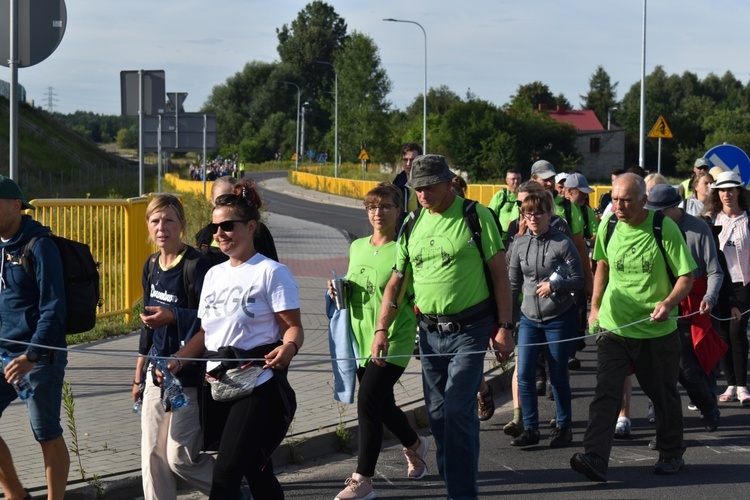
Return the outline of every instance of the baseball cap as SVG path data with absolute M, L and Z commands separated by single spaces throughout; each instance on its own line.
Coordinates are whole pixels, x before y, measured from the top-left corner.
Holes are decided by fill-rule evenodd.
M 23 208 L 26 209 L 36 209 L 24 199 L 22 191 L 16 182 L 9 178 L 0 175 L 0 199 L 16 199 L 20 200 Z
M 564 187 L 569 188 L 575 188 L 584 193 L 590 194 L 594 191 L 589 185 L 584 175 L 579 173 L 573 173 L 568 176 L 565 182 Z
M 709 162 L 706 158 L 699 158 L 695 160 L 694 164 L 694 168 L 707 169 L 711 168 L 711 164 Z
M 457 176 L 449 168 L 444 156 L 433 154 L 417 156 L 412 162 L 412 166 L 409 180 L 407 186 L 413 188 L 418 188 L 437 184 L 451 180 Z
M 566 178 L 567 180 L 568 174 L 563 172 L 562 173 L 558 173 L 555 177 L 555 184 L 559 184 L 560 182 L 564 182 Z
M 545 160 L 539 160 L 533 164 L 531 170 L 531 175 L 534 176 L 535 174 L 540 178 L 545 180 L 555 176 L 556 172 L 552 164 Z

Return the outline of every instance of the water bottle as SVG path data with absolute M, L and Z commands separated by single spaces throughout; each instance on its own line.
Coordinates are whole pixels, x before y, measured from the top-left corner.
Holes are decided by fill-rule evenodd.
M 28 373 L 23 378 L 15 380 L 12 385 L 21 399 L 25 400 L 35 395 L 31 386 Z M 0 355 L 4 369 L 13 359 L 7 351 L 3 351 Z
M 152 358 L 152 362 L 157 369 L 162 373 L 162 386 L 164 393 L 163 399 L 169 401 L 174 411 L 188 404 L 188 399 L 185 395 L 181 383 L 167 367 L 167 362 L 163 359 L 156 359 Z
M 569 260 L 564 263 L 558 266 L 553 273 L 549 276 L 548 280 L 551 282 L 561 281 L 568 278 L 570 275 L 571 269 Z M 550 297 L 555 297 L 557 292 L 553 292 Z
M 139 386 L 139 392 L 137 400 L 134 403 L 132 408 L 134 413 L 140 416 L 142 412 L 143 398 L 145 387 L 145 375 L 142 375 L 142 380 Z
M 594 321 L 589 329 L 589 334 L 594 335 L 603 331 L 603 330 L 600 325 L 599 321 L 598 319 Z

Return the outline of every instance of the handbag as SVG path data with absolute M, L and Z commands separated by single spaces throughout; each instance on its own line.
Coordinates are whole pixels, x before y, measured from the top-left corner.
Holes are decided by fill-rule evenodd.
M 206 374 L 206 380 L 209 384 L 211 388 L 211 396 L 215 401 L 226 402 L 235 400 L 250 395 L 253 391 L 256 385 L 258 378 L 263 371 L 261 366 L 251 361 L 239 367 L 227 370 L 218 379 L 209 373 Z

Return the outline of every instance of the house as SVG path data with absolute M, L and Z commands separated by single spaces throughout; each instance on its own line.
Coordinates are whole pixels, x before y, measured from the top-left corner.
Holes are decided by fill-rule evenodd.
M 577 168 L 590 180 L 609 180 L 611 170 L 615 168 L 624 168 L 625 131 L 619 128 L 611 130 L 605 129 L 596 116 L 593 110 L 569 110 L 559 105 L 555 110 L 546 110 L 550 117 L 560 122 L 572 124 L 578 132 L 575 146 L 581 158 Z M 540 105 L 540 110 L 544 109 Z

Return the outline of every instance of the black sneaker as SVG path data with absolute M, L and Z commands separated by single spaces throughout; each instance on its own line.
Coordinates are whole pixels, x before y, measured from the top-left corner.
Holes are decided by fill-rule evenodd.
M 681 458 L 659 458 L 654 467 L 653 473 L 659 475 L 671 475 L 677 473 L 684 465 L 684 460 Z
M 581 363 L 575 356 L 569 358 L 567 365 L 569 370 L 579 370 L 581 367 Z
M 530 429 L 525 429 L 521 435 L 510 442 L 511 446 L 520 447 L 534 445 L 538 444 L 540 439 L 540 435 L 539 431 L 535 431 Z
M 494 415 L 495 407 L 493 397 L 493 392 L 491 386 L 487 385 L 487 390 L 485 394 L 477 394 L 478 409 L 477 411 L 479 420 L 484 421 L 488 420 Z
M 570 428 L 564 429 L 557 427 L 550 433 L 550 447 L 555 448 L 560 448 L 568 446 L 572 441 L 572 431 Z
M 546 380 L 541 379 L 537 379 L 539 380 L 536 380 L 536 387 L 537 395 L 540 396 L 544 396 L 545 394 L 546 389 L 547 385 Z
M 576 453 L 570 460 L 571 468 L 575 471 L 585 475 L 589 480 L 600 482 L 606 482 L 607 480 L 606 475 L 608 466 L 606 461 L 604 459 L 593 453 Z
M 712 432 L 716 431 L 719 425 L 719 420 L 720 414 L 717 412 L 716 414 L 703 416 L 701 418 L 707 432 Z

